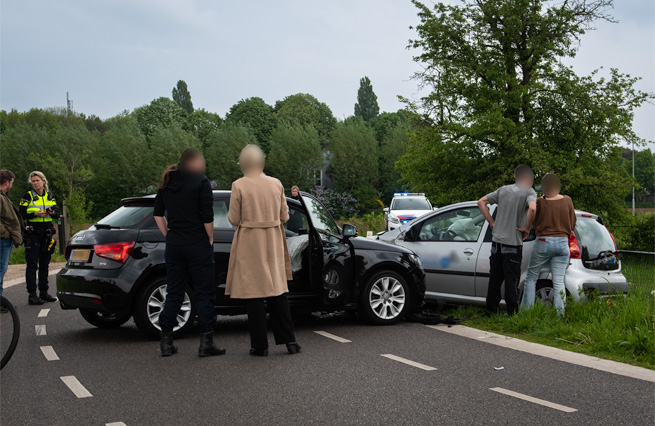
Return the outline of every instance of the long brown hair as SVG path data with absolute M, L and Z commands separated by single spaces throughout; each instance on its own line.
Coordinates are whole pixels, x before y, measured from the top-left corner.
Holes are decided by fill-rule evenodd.
M 187 163 L 192 160 L 198 157 L 203 155 L 201 151 L 197 149 L 193 148 L 188 148 L 182 152 L 179 162 L 177 164 L 173 164 L 167 167 L 164 171 L 162 175 L 161 182 L 159 186 L 160 189 L 164 189 L 168 186 L 170 178 L 170 173 L 176 171 L 184 169 Z

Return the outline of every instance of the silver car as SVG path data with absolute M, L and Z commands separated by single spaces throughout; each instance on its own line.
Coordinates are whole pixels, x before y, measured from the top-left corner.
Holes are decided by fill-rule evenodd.
M 475 201 L 451 205 L 441 208 L 393 231 L 378 234 L 378 239 L 411 249 L 421 258 L 426 274 L 426 300 L 443 300 L 453 303 L 485 305 L 490 272 L 489 260 L 491 249 L 491 230 L 481 213 Z M 629 284 L 621 271 L 621 265 L 613 238 L 598 216 L 580 211 L 575 211 L 578 219 L 574 235 L 569 240 L 571 256 L 565 279 L 565 287 L 568 295 L 578 302 L 587 292 L 610 293 L 628 293 Z M 553 296 L 552 275 L 548 265 L 541 272 L 536 288 L 536 297 L 552 303 Z M 522 293 L 535 236 L 533 231 L 524 244 L 522 267 L 519 289 Z M 496 206 L 492 205 L 490 210 L 495 219 Z

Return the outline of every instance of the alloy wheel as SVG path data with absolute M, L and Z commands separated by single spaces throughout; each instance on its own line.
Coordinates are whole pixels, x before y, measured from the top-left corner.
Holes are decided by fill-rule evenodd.
M 165 284 L 154 289 L 149 298 L 147 304 L 147 314 L 150 321 L 156 329 L 161 330 L 159 323 L 159 316 L 163 310 L 167 292 Z M 183 327 L 190 320 L 191 312 L 191 301 L 188 294 L 185 291 L 183 302 L 177 316 L 177 324 L 172 331 L 176 331 Z
M 392 319 L 398 317 L 403 311 L 406 301 L 405 289 L 401 283 L 393 277 L 383 276 L 376 281 L 372 286 L 369 295 L 369 299 L 370 307 L 377 317 L 386 320 Z

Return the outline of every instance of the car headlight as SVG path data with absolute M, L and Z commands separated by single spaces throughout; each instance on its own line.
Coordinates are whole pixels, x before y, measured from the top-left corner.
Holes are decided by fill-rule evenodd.
M 391 215 L 389 217 L 389 221 L 392 223 L 399 224 L 400 222 L 398 218 L 398 217 Z
M 409 255 L 410 259 L 416 264 L 420 267 L 422 267 L 422 263 L 419 256 L 413 253 Z

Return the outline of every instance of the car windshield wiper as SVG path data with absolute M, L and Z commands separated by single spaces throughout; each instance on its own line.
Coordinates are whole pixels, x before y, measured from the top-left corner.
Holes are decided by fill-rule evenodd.
M 115 226 L 107 224 L 97 223 L 96 222 L 93 226 L 97 229 L 122 229 L 118 226 Z

